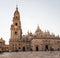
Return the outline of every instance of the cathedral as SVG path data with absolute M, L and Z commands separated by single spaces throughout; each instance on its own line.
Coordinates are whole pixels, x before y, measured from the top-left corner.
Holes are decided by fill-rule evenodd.
M 37 28 L 34 34 L 30 33 L 32 32 L 28 32 L 28 34 L 24 35 L 22 35 L 22 28 L 21 23 L 20 14 L 18 10 L 18 7 L 16 7 L 16 9 L 14 13 L 13 20 L 12 19 L 13 23 L 11 25 L 10 31 L 11 29 L 11 35 L 9 41 L 9 45 L 6 45 L 5 42 L 6 41 L 1 38 L 0 41 L 0 52 L 12 52 L 25 51 L 59 51 L 60 49 L 60 37 L 58 36 L 53 35 L 55 34 L 50 34 L 50 32 L 48 31 L 43 32 L 39 27 L 38 25 Z

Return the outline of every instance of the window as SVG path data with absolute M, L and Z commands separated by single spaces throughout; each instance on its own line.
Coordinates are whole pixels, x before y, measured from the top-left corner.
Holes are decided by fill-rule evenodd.
M 15 23 L 16 26 L 19 24 Z
M 18 48 L 21 49 L 21 47 Z
M 19 45 L 21 45 L 20 43 Z
M 15 17 L 18 18 L 18 16 Z
M 15 35 L 17 35 L 17 32 L 15 32 Z
M 59 41 L 56 42 L 59 44 Z

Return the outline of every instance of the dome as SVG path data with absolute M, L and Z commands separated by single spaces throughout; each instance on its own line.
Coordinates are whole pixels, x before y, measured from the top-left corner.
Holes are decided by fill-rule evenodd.
M 42 36 L 43 32 L 42 31 L 39 27 L 38 25 L 37 28 L 35 32 L 35 35 L 39 36 L 38 37 Z
M 40 28 L 39 27 L 38 25 L 37 28 L 35 32 L 35 33 L 40 32 L 42 32 Z

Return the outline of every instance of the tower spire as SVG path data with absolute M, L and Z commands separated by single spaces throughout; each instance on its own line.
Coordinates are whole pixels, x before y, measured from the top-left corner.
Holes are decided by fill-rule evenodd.
M 16 5 L 16 10 L 18 10 L 18 5 Z

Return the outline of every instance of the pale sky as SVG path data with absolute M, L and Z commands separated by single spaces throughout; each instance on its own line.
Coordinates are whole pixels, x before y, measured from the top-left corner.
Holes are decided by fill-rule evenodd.
M 20 14 L 21 20 L 22 30 L 23 34 L 27 34 L 28 31 L 32 31 L 30 32 L 34 33 L 38 25 L 40 26 L 40 28 L 42 31 L 49 30 L 51 34 L 52 32 L 56 35 L 58 35 L 59 34 L 60 36 L 60 0 L 0 0 L 0 39 L 2 37 L 6 42 L 7 45 L 9 43 L 10 35 L 11 35 L 10 32 L 10 28 L 12 23 L 13 17 L 14 12 L 16 8 L 16 5 L 18 5 L 18 7 Z

